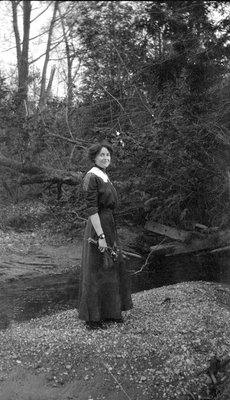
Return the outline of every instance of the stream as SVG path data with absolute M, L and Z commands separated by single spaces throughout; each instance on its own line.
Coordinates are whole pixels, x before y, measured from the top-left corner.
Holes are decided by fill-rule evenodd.
M 63 273 L 55 274 L 51 274 L 35 277 L 25 277 L 18 279 L 12 279 L 6 282 L 0 284 L 0 329 L 4 329 L 8 327 L 13 320 L 20 322 L 50 314 L 63 310 L 73 309 L 77 307 L 79 276 L 79 269 L 75 268 Z M 145 260 L 143 260 L 133 258 L 126 261 L 131 279 L 131 289 L 133 293 L 172 284 L 191 281 L 206 281 L 217 282 L 223 285 L 230 285 L 230 250 L 213 253 L 204 253 L 163 257 L 164 256 L 154 258 L 152 263 L 139 272 Z

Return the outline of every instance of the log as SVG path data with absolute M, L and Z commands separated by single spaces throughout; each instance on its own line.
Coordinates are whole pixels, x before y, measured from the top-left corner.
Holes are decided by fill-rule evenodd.
M 189 243 L 183 243 L 173 242 L 163 245 L 159 245 L 151 246 L 150 249 L 152 254 L 159 255 L 171 256 L 188 253 L 192 253 L 202 251 L 210 251 L 215 249 L 222 248 L 230 244 L 230 230 L 227 230 L 218 232 L 209 235 L 204 239 L 194 239 Z
M 162 235 L 166 236 L 172 239 L 177 240 L 181 242 L 189 242 L 192 238 L 192 237 L 196 236 L 200 237 L 202 235 L 198 232 L 181 230 L 182 229 L 175 228 L 161 224 L 158 223 L 153 221 L 147 221 L 144 227 L 145 230 L 153 232 Z
M 79 172 L 70 171 L 55 169 L 51 167 L 38 166 L 38 165 L 31 163 L 25 163 L 18 161 L 13 160 L 4 156 L 0 153 L 0 166 L 16 171 L 21 174 L 25 174 L 28 178 L 22 177 L 20 184 L 40 183 L 49 182 L 65 184 L 70 185 L 76 185 L 80 183 L 83 177 L 83 173 Z

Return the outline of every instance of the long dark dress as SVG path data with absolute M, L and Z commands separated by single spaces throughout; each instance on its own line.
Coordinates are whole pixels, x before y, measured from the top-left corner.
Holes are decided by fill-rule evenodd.
M 85 229 L 83 245 L 81 268 L 79 299 L 79 318 L 86 321 L 98 321 L 108 319 L 117 319 L 121 318 L 121 311 L 129 310 L 133 307 L 130 288 L 130 284 L 126 270 L 124 260 L 120 250 L 117 261 L 110 266 L 106 266 L 104 262 L 104 254 L 100 252 L 96 244 L 89 242 L 89 238 L 97 240 L 97 235 L 89 217 Z M 86 175 L 83 181 L 83 188 L 85 192 L 87 209 L 88 216 L 98 213 L 101 221 L 102 228 L 106 238 L 108 247 L 119 246 L 116 226 L 114 218 L 114 212 L 117 205 L 117 192 L 105 173 L 95 166 Z

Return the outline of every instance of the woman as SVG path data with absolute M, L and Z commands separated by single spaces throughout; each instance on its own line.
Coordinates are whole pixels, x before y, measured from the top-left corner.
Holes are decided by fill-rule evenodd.
M 89 150 L 89 158 L 94 164 L 93 168 L 88 171 L 83 180 L 83 189 L 85 193 L 88 218 L 84 236 L 80 283 L 79 312 L 79 318 L 85 321 L 87 329 L 96 329 L 105 328 L 103 322 L 110 321 L 119 322 L 123 322 L 122 316 L 121 312 L 133 308 L 131 294 L 121 250 L 118 251 L 118 243 L 117 232 L 114 217 L 114 212 L 117 205 L 117 194 L 115 189 L 108 177 L 106 170 L 110 164 L 113 151 L 111 145 L 105 142 L 92 145 Z

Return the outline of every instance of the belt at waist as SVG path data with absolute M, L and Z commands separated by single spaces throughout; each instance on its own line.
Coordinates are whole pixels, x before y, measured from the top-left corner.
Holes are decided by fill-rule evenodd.
M 99 208 L 98 212 L 101 213 L 113 213 L 114 211 L 114 209 L 112 208 Z

